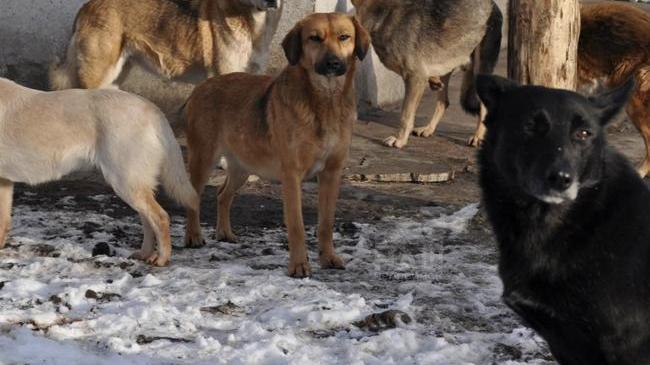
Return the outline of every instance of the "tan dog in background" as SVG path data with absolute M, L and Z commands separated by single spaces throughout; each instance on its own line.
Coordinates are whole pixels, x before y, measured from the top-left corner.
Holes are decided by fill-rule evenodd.
M 578 59 L 579 81 L 582 87 L 590 84 L 602 82 L 606 88 L 615 88 L 620 86 L 632 76 L 636 78 L 636 88 L 627 106 L 626 111 L 630 119 L 640 132 L 644 140 L 646 148 L 646 155 L 638 170 L 641 176 L 645 177 L 650 171 L 650 13 L 629 4 L 623 4 L 611 2 L 592 4 L 584 4 L 581 9 L 582 21 L 582 29 L 580 38 Z
M 251 174 L 281 182 L 285 224 L 288 230 L 289 250 L 289 274 L 297 278 L 310 275 L 302 212 L 301 184 L 304 179 L 317 175 L 319 184 L 319 219 L 318 234 L 321 268 L 344 268 L 344 263 L 335 253 L 333 242 L 333 224 L 342 171 L 350 147 L 353 124 L 356 119 L 356 98 L 353 82 L 357 59 L 363 59 L 369 47 L 369 36 L 355 19 L 343 14 L 312 14 L 295 25 L 282 43 L 289 65 L 277 78 L 238 73 L 212 78 L 196 88 L 187 104 L 187 135 L 190 177 L 193 185 L 200 195 L 219 157 L 227 159 L 227 179 L 219 191 L 218 202 L 217 239 L 235 241 L 231 226 L 229 212 L 235 194 Z M 189 210 L 185 244 L 191 247 L 203 245 L 198 211 Z
M 52 89 L 84 88 L 88 89 L 114 87 L 127 60 L 131 58 L 141 62 L 151 70 L 168 78 L 186 78 L 192 81 L 201 81 L 210 76 L 240 71 L 257 73 L 263 71 L 267 59 L 270 43 L 279 23 L 283 0 L 92 0 L 82 6 L 75 20 L 74 33 L 69 43 L 65 60 L 52 66 L 50 70 L 50 85 Z

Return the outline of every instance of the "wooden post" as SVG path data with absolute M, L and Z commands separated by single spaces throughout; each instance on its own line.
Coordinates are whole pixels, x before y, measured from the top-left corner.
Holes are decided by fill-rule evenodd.
M 579 0 L 509 0 L 509 40 L 508 63 L 508 77 L 523 84 L 532 84 L 564 89 L 575 90 L 577 86 L 577 56 L 580 27 L 580 7 Z

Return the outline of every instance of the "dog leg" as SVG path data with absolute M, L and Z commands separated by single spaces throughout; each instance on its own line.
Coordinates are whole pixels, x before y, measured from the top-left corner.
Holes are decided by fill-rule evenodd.
M 646 176 L 650 173 L 650 89 L 649 87 L 648 97 L 644 97 L 643 92 L 640 88 L 639 84 L 636 91 L 626 109 L 628 115 L 631 120 L 643 138 L 646 149 L 646 154 L 643 162 L 639 165 L 638 170 L 639 173 L 642 178 Z
M 285 172 L 282 182 L 284 221 L 287 228 L 289 245 L 289 258 L 288 273 L 291 277 L 302 278 L 310 276 L 311 272 L 310 266 L 308 262 L 308 256 L 305 244 L 305 238 L 304 225 L 302 213 L 301 190 L 301 178 L 295 173 L 289 173 Z
M 237 192 L 247 181 L 249 175 L 240 169 L 233 163 L 229 163 L 228 176 L 218 195 L 217 212 L 216 237 L 217 241 L 236 242 L 237 238 L 232 231 L 230 219 L 230 211 L 232 203 Z
M 478 117 L 477 126 L 474 136 L 469 139 L 467 143 L 469 146 L 478 147 L 480 146 L 485 136 L 486 130 L 485 123 L 484 125 L 485 118 L 487 114 L 487 110 L 483 103 L 480 103 L 480 112 Z
M 145 261 L 154 254 L 155 248 L 155 234 L 152 228 L 147 219 L 144 215 L 140 214 L 141 223 L 143 227 L 143 241 L 141 249 L 138 251 L 133 253 L 129 258 Z
M 191 182 L 199 197 L 199 200 L 209 177 L 210 173 L 215 161 L 213 150 L 209 149 L 201 153 L 197 153 L 195 149 L 197 145 L 193 142 L 190 134 L 188 134 L 188 161 L 190 177 Z M 185 240 L 185 246 L 189 248 L 198 248 L 205 245 L 205 241 L 202 236 L 200 222 L 200 204 L 198 209 L 186 209 L 187 218 Z M 199 147 L 197 151 L 203 151 Z
M 413 131 L 416 113 L 424 92 L 426 88 L 428 79 L 416 76 L 409 76 L 405 78 L 405 89 L 406 93 L 404 99 L 400 121 L 400 128 L 397 137 L 391 136 L 384 140 L 384 144 L 390 147 L 401 148 L 407 144 L 409 136 Z
M 448 90 L 448 83 L 452 73 L 450 73 L 444 76 L 440 80 L 442 84 L 441 88 L 436 92 L 436 103 L 434 113 L 428 125 L 424 127 L 415 128 L 413 134 L 417 136 L 424 137 L 429 137 L 433 135 L 438 125 L 445 113 L 449 105 Z
M 79 40 L 78 49 L 78 75 L 80 87 L 85 89 L 114 88 L 113 83 L 119 76 L 126 58 L 122 51 L 122 41 L 121 34 L 107 31 L 95 34 Z
M 5 179 L 0 178 L 0 249 L 5 248 L 6 239 L 11 227 L 11 216 L 13 193 L 13 182 Z
M 319 221 L 318 227 L 319 253 L 320 264 L 322 269 L 345 269 L 344 261 L 336 255 L 333 243 L 333 228 L 335 217 L 336 203 L 338 198 L 342 170 L 340 166 L 327 167 L 318 175 L 319 189 L 319 211 L 318 215 Z
M 169 230 L 170 219 L 168 215 L 156 201 L 152 189 L 143 189 L 130 196 L 125 196 L 124 200 L 139 213 L 143 220 L 143 227 L 146 236 L 148 228 L 152 230 L 158 244 L 157 250 L 150 250 L 144 243 L 141 250 L 132 255 L 133 258 L 137 258 L 155 266 L 164 266 L 168 265 L 171 257 L 171 242 Z M 148 237 L 145 236 L 145 244 Z

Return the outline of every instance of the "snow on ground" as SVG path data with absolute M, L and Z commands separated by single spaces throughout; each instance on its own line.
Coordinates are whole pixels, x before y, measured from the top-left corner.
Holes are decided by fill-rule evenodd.
M 457 210 L 436 207 L 422 208 L 409 217 L 386 217 L 376 222 L 339 225 L 336 236 L 337 249 L 347 262 L 347 271 L 322 271 L 318 268 L 313 227 L 308 227 L 314 277 L 297 281 L 286 276 L 287 250 L 284 229 L 248 229 L 237 244 L 212 242 L 200 250 L 174 249 L 172 266 L 156 269 L 126 258 L 141 235 L 140 221 L 130 216 L 117 220 L 103 214 L 75 210 L 75 199 L 70 196 L 51 206 L 15 206 L 14 223 L 8 247 L 0 253 L 0 364 L 312 364 L 552 364 L 544 343 L 516 319 L 500 300 L 501 285 L 496 272 L 496 254 L 491 240 L 476 241 L 467 232 L 468 224 L 477 212 L 476 204 Z M 354 323 L 370 315 L 392 309 L 404 312 L 414 321 L 397 321 L 397 326 L 377 331 Z M 118 257 L 90 256 L 94 246 L 102 241 L 117 248 Z M 172 228 L 173 243 L 181 245 L 183 230 L 182 217 L 176 216 Z M 108 210 L 115 197 L 100 195 L 92 198 Z M 205 228 L 207 238 L 213 229 Z

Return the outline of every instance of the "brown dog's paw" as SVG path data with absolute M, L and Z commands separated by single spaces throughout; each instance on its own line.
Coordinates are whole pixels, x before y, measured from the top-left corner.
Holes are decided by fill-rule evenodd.
M 156 252 L 154 254 L 150 256 L 145 260 L 148 264 L 159 267 L 163 267 L 169 265 L 170 261 L 170 258 L 168 257 L 159 256 Z
M 309 263 L 306 261 L 299 262 L 289 262 L 288 272 L 289 276 L 295 278 L 305 278 L 311 276 L 311 271 Z
M 482 139 L 481 139 L 476 135 L 472 137 L 467 141 L 467 145 L 473 147 L 480 147 L 483 141 Z
M 414 129 L 412 133 L 413 135 L 426 138 L 430 137 L 434 134 L 434 130 L 432 130 L 427 126 L 423 127 L 419 127 Z
M 189 235 L 185 237 L 185 247 L 188 248 L 200 248 L 206 245 L 206 242 L 199 233 L 195 235 Z
M 151 253 L 147 253 L 140 251 L 136 251 L 128 257 L 131 259 L 140 260 L 152 265 L 155 266 L 161 267 L 169 265 L 170 261 L 170 257 L 159 256 L 157 252 Z
M 320 260 L 321 269 L 335 269 L 344 270 L 345 268 L 345 264 L 343 260 L 338 256 L 333 254 L 331 255 L 324 255 L 320 256 L 319 260 Z
M 236 235 L 235 235 L 231 232 L 222 231 L 218 231 L 215 236 L 215 239 L 220 242 L 236 243 L 238 239 Z
M 404 147 L 407 143 L 407 141 L 405 140 L 401 140 L 396 137 L 392 136 L 391 136 L 383 140 L 384 145 L 389 146 L 387 147 L 392 147 L 400 149 Z

